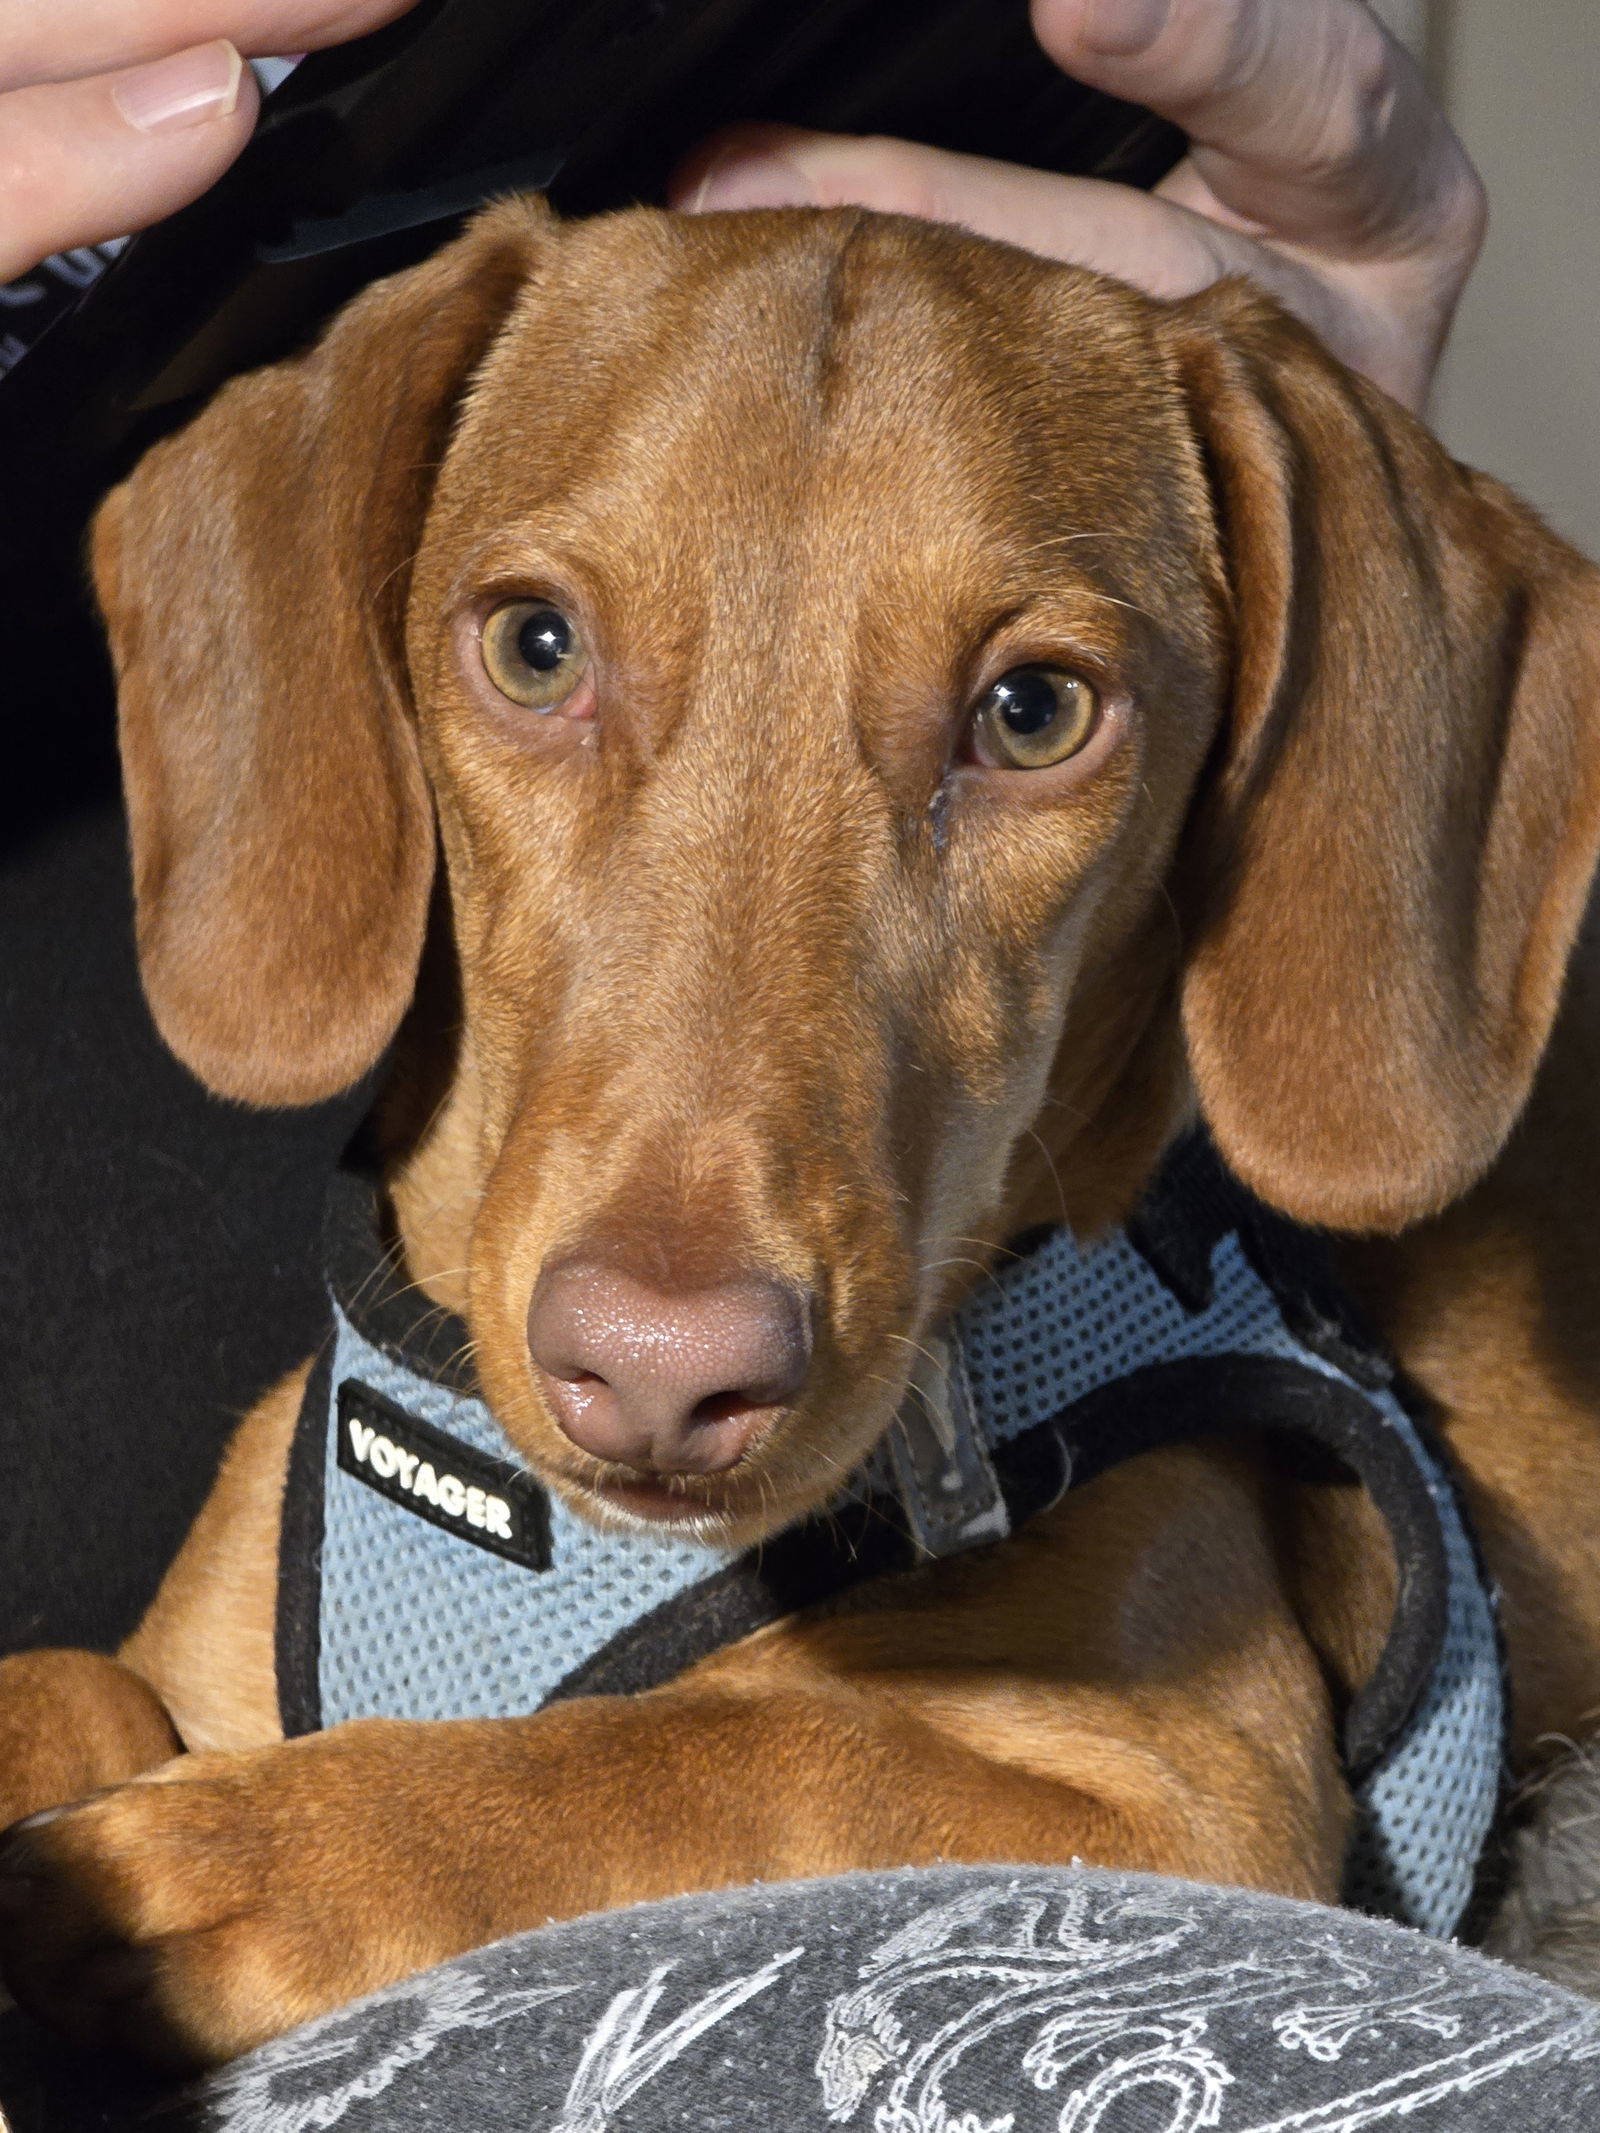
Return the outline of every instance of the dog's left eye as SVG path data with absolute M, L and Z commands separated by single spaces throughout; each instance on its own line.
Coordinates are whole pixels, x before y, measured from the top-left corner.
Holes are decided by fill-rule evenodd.
M 495 687 L 515 703 L 540 712 L 554 711 L 571 697 L 587 669 L 588 653 L 581 634 L 572 619 L 547 601 L 511 601 L 493 610 L 482 627 L 481 645 L 484 667 Z
M 1002 675 L 981 698 L 973 711 L 972 734 L 979 759 L 993 767 L 1027 770 L 1052 766 L 1075 754 L 1087 743 L 1098 723 L 1099 697 L 1089 682 L 1067 670 L 1041 664 L 1020 666 Z

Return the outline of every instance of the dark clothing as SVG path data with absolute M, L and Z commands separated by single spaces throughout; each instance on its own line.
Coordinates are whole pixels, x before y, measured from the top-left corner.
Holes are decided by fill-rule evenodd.
M 175 2100 L 148 2086 L 121 2092 L 63 2054 L 43 2055 L 0 2026 L 0 2090 L 18 2133 L 324 2133 L 829 2133 L 1290 2133 L 1468 2133 L 1577 2133 L 1600 2126 L 1600 2010 L 1527 1975 L 1388 1925 L 1281 1899 L 1100 1870 L 938 1869 L 733 1891 L 582 1919 L 497 1944 L 282 2039 Z

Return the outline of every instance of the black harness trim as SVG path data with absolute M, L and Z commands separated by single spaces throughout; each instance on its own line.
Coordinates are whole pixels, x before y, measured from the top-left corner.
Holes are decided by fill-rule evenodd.
M 1395 1373 L 1380 1338 L 1363 1320 L 1332 1268 L 1326 1239 L 1261 1204 L 1225 1168 L 1207 1134 L 1197 1128 L 1173 1147 L 1129 1224 L 1128 1238 L 1175 1298 L 1193 1316 L 1209 1308 L 1214 1294 L 1212 1255 L 1225 1236 L 1236 1233 L 1248 1262 L 1275 1298 L 1290 1333 L 1311 1352 L 1372 1391 L 1390 1387 Z
M 1344 1720 L 1341 1752 L 1352 1783 L 1372 1770 L 1403 1731 L 1438 1663 L 1447 1625 L 1448 1568 L 1436 1512 L 1419 1467 L 1398 1435 L 1374 1429 L 1372 1407 L 1359 1391 L 1293 1361 L 1243 1355 L 1189 1358 L 1148 1366 L 1089 1393 L 1042 1428 L 1059 1439 L 1075 1488 L 1147 1451 L 1222 1434 L 1256 1432 L 1319 1444 L 1370 1493 L 1389 1530 L 1397 1561 L 1397 1598 L 1390 1630 L 1371 1679 L 1353 1700 Z M 996 1453 L 996 1465 L 1011 1502 L 1009 1445 Z
M 346 1162 L 334 1175 L 326 1202 L 323 1237 L 324 1261 L 329 1286 L 346 1316 L 366 1340 L 406 1368 L 461 1396 L 483 1398 L 472 1361 L 473 1342 L 464 1319 L 434 1304 L 404 1277 L 397 1247 L 385 1249 L 381 1197 L 375 1176 Z
M 300 1418 L 291 1445 L 281 1517 L 275 1650 L 280 1716 L 286 1739 L 322 1730 L 320 1678 L 321 1561 L 324 1531 L 324 1492 L 327 1428 L 307 1426 L 306 1416 L 326 1418 L 331 1391 L 332 1339 L 325 1342 L 310 1371 Z
M 626 1695 L 662 1686 L 710 1655 L 788 1616 L 826 1602 L 867 1581 L 914 1569 L 918 1561 L 897 1500 L 875 1493 L 827 1518 L 809 1519 L 778 1534 L 690 1590 L 662 1604 L 624 1629 L 549 1692 L 548 1703 L 589 1695 Z

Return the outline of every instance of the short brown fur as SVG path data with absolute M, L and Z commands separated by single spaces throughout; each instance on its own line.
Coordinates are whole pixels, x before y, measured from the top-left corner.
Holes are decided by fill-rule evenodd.
M 1174 305 L 953 232 L 851 212 L 557 223 L 535 203 L 507 202 L 416 273 L 374 287 L 308 356 L 235 383 L 107 502 L 94 569 L 119 669 L 144 982 L 167 1041 L 216 1090 L 255 1103 L 304 1102 L 349 1084 L 400 1033 L 378 1129 L 410 1276 L 470 1321 L 480 1375 L 501 1422 L 548 1483 L 600 1518 L 607 1473 L 558 1431 L 528 1362 L 525 1316 L 541 1266 L 580 1247 L 684 1284 L 752 1266 L 819 1299 L 807 1387 L 741 1467 L 683 1491 L 719 1535 L 749 1541 L 824 1500 L 891 1420 L 919 1340 L 1015 1228 L 1064 1215 L 1086 1233 L 1124 1216 L 1166 1142 L 1198 1112 L 1247 1183 L 1301 1220 L 1398 1237 L 1349 1247 L 1350 1272 L 1442 1407 L 1505 1589 L 1523 1747 L 1600 1703 L 1600 1354 L 1594 1353 L 1596 992 L 1583 959 L 1532 1102 L 1600 843 L 1600 592 L 1595 571 L 1261 298 L 1234 286 Z M 281 1487 L 298 1377 L 247 1418 L 213 1498 L 122 1662 L 37 1653 L 0 1666 L 1 1817 L 118 1786 L 22 1839 L 44 1891 L 7 1939 L 12 1977 L 68 2027 L 214 2060 L 422 1964 L 552 1916 L 743 1880 L 942 1859 L 1099 1860 L 1334 1898 L 1350 1808 L 1334 1749 L 1337 1712 L 1371 1664 L 1393 1597 L 1393 1564 L 1361 1499 L 1271 1481 L 1237 1445 L 1150 1455 L 1082 1489 L 1007 1544 L 764 1631 L 652 1694 L 492 1722 L 359 1724 L 280 1742 L 270 1633 Z M 497 595 L 559 592 L 594 647 L 601 706 L 589 732 L 512 714 L 475 665 L 473 621 Z M 963 710 L 1003 666 L 1050 656 L 1091 676 L 1107 714 L 1082 762 L 1022 778 L 962 759 Z M 146 1952 L 142 1997 L 98 1998 L 78 1959 L 93 1938 Z M 404 1880 L 385 1870 L 394 1826 L 414 1833 Z

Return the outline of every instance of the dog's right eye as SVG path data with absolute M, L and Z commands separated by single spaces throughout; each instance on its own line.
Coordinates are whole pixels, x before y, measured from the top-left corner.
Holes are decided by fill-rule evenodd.
M 1015 667 L 995 681 L 973 713 L 973 733 L 978 759 L 994 767 L 1026 771 L 1051 767 L 1078 753 L 1095 732 L 1099 717 L 1099 694 L 1086 680 L 1070 671 L 1039 663 Z
M 544 713 L 558 709 L 574 694 L 588 667 L 588 651 L 574 621 L 549 602 L 524 600 L 505 603 L 489 615 L 482 628 L 481 648 L 484 667 L 495 687 L 514 703 Z

